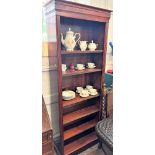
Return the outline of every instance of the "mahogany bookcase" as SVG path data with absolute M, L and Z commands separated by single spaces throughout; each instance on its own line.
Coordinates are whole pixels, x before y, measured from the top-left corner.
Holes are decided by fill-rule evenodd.
M 102 110 L 103 94 L 103 88 L 105 69 L 107 44 L 108 28 L 111 11 L 109 10 L 94 7 L 62 0 L 52 0 L 45 5 L 47 26 L 48 30 L 49 46 L 49 51 L 50 61 L 53 66 L 53 70 L 57 70 L 58 84 L 59 119 L 60 133 L 60 141 L 61 147 L 60 151 L 62 155 L 76 154 L 97 143 L 98 141 L 96 136 L 94 127 L 100 119 Z M 81 40 L 85 40 L 91 42 L 91 40 L 98 44 L 98 48 L 94 51 L 88 51 L 81 52 L 78 46 L 76 46 L 74 52 L 67 52 L 61 43 L 61 33 L 65 34 L 69 27 L 76 33 L 81 33 Z M 62 98 L 62 90 L 71 90 L 75 91 L 76 87 L 80 86 L 84 87 L 87 85 L 92 85 L 98 90 L 99 94 L 94 96 L 90 96 L 86 98 L 82 98 L 76 94 L 76 98 L 69 101 L 64 101 Z M 86 70 L 72 72 L 68 71 L 65 73 L 62 72 L 61 64 L 65 64 L 70 65 L 71 63 L 75 65 L 78 63 L 86 64 L 88 62 L 94 62 L 97 67 L 93 69 L 84 69 Z

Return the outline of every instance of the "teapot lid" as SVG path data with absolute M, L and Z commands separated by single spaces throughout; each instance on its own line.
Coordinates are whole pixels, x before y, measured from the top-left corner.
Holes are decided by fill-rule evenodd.
M 93 41 L 93 40 L 89 43 L 91 44 L 95 44 Z
M 73 34 L 75 32 L 71 31 L 71 28 L 69 26 L 69 31 L 65 32 L 68 33 Z

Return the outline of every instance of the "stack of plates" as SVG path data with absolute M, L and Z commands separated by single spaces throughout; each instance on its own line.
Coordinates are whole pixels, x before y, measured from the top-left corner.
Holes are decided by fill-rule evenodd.
M 62 92 L 62 96 L 64 100 L 70 100 L 75 98 L 75 92 L 70 90 L 66 90 Z

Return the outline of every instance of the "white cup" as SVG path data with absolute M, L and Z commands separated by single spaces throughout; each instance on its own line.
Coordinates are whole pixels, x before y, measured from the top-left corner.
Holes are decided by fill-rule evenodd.
M 84 69 L 84 64 L 78 64 L 76 65 L 78 70 L 83 69 Z
M 62 64 L 62 72 L 64 72 L 68 69 L 67 68 L 66 64 Z
M 77 64 L 77 67 L 84 67 L 84 64 Z
M 87 90 L 92 89 L 93 89 L 93 86 L 89 85 L 86 85 L 86 89 L 89 89 Z
M 87 63 L 89 65 L 87 66 L 91 68 L 95 66 L 95 63 L 89 63 L 91 62 Z
M 75 88 L 78 89 L 76 91 L 77 93 L 81 93 L 81 92 L 83 89 L 83 87 L 79 87 Z

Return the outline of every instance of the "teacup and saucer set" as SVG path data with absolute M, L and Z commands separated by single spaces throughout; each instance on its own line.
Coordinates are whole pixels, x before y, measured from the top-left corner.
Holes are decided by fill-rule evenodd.
M 87 64 L 87 68 L 92 69 L 96 67 L 95 64 L 96 63 L 88 62 Z
M 89 95 L 89 91 L 88 90 L 83 88 L 84 87 L 77 87 L 76 90 L 77 93 L 79 93 L 80 97 L 88 97 Z
M 88 97 L 89 95 L 89 91 L 85 89 L 81 90 L 81 91 L 79 95 L 82 97 Z
M 81 91 L 85 89 L 82 87 L 76 87 L 76 92 L 80 94 Z
M 76 88 L 76 92 L 79 93 L 80 96 L 83 97 L 87 97 L 91 95 L 92 96 L 97 95 L 98 94 L 97 89 L 94 89 L 93 86 L 89 85 L 87 85 L 85 89 L 82 87 L 78 87 Z
M 86 88 L 88 90 L 89 94 L 93 96 L 98 94 L 97 89 L 94 89 L 93 86 L 89 85 L 87 85 Z
M 84 70 L 85 68 L 84 64 L 77 64 L 76 67 L 77 70 Z
M 93 96 L 98 94 L 97 90 L 93 88 L 91 89 L 89 89 L 90 96 L 91 94 Z

